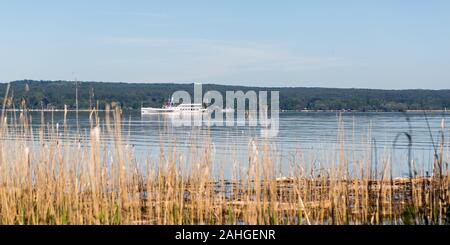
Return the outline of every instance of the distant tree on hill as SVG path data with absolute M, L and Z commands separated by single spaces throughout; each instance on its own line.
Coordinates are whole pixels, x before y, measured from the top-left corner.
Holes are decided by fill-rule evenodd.
M 275 90 L 280 91 L 280 106 L 282 110 L 334 110 L 385 111 L 422 110 L 437 110 L 450 108 L 450 90 L 387 90 L 353 89 L 313 88 L 289 88 L 285 87 L 271 88 L 216 85 L 217 84 L 204 84 L 203 90 L 217 90 L 223 94 L 227 91 L 241 90 L 245 92 L 249 90 L 262 91 Z M 78 102 L 80 108 L 87 109 L 97 104 L 103 109 L 106 103 L 117 102 L 125 109 L 138 109 L 142 106 L 160 107 L 175 91 L 183 90 L 193 94 L 193 84 L 162 84 L 115 83 L 93 82 L 78 82 Z M 18 109 L 24 97 L 28 107 L 36 109 L 51 106 L 62 109 L 66 104 L 70 110 L 76 108 L 75 93 L 75 83 L 67 81 L 43 81 L 24 80 L 11 82 L 11 91 L 14 91 L 13 103 Z M 2 103 L 6 90 L 6 84 L 0 84 L 0 103 Z

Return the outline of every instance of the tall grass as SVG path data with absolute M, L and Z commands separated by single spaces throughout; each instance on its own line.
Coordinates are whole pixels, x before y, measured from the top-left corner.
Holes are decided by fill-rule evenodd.
M 448 151 L 443 123 L 439 142 L 434 142 L 435 150 L 434 172 L 429 176 L 423 173 L 405 178 L 393 178 L 393 165 L 397 164 L 388 150 L 380 154 L 370 148 L 377 142 L 370 138 L 370 131 L 365 142 L 369 149 L 356 156 L 354 152 L 349 155 L 342 118 L 339 118 L 339 129 L 336 135 L 340 143 L 336 150 L 330 149 L 323 153 L 328 162 L 318 162 L 306 159 L 300 149 L 290 155 L 288 172 L 282 171 L 276 147 L 268 141 L 249 140 L 249 160 L 242 163 L 231 155 L 227 163 L 232 169 L 230 176 L 225 178 L 224 167 L 214 161 L 211 137 L 195 134 L 191 144 L 188 154 L 177 149 L 176 139 L 167 148 L 162 144 L 158 157 L 136 158 L 134 149 L 122 135 L 122 110 L 117 106 L 107 107 L 103 119 L 95 108 L 91 110 L 89 131 L 77 131 L 76 137 L 70 137 L 65 112 L 63 122 L 42 123 L 39 129 L 32 127 L 33 120 L 24 107 L 16 121 L 14 114 L 2 111 L 0 134 L 0 224 L 7 224 L 441 224 L 450 223 Z M 409 158 L 407 166 L 417 165 Z

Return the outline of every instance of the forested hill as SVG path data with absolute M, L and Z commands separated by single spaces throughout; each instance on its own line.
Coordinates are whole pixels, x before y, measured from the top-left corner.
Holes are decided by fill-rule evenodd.
M 280 91 L 280 106 L 282 110 L 337 110 L 380 111 L 431 110 L 441 110 L 450 107 L 450 90 L 387 90 L 319 88 L 283 87 L 277 88 L 232 86 L 205 84 L 203 90 L 216 90 L 221 92 L 239 90 L 246 91 L 250 90 L 261 91 L 268 91 L 275 90 Z M 105 103 L 118 102 L 126 109 L 139 109 L 141 105 L 159 107 L 174 91 L 183 90 L 193 93 L 193 84 L 160 84 L 126 83 L 84 82 L 78 82 L 78 88 L 79 108 L 87 108 L 98 103 L 102 109 Z M 15 106 L 19 108 L 21 101 L 26 101 L 27 106 L 34 109 L 43 108 L 63 108 L 65 104 L 71 108 L 75 108 L 76 83 L 68 81 L 38 81 L 24 80 L 12 82 L 9 96 L 13 95 Z M 0 87 L 0 103 L 3 103 L 7 85 L 3 83 Z

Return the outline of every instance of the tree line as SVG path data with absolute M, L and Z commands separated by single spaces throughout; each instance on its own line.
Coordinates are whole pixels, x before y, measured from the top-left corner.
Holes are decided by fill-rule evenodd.
M 81 110 L 94 107 L 104 108 L 105 104 L 114 102 L 119 103 L 124 109 L 138 109 L 142 106 L 160 107 L 175 91 L 183 90 L 193 94 L 193 84 L 183 84 L 161 83 L 154 84 L 134 83 L 88 82 L 60 81 L 44 81 L 23 80 L 10 82 L 10 89 L 6 107 L 20 108 L 25 105 L 30 109 L 51 108 L 64 108 L 65 104 L 70 109 L 76 109 L 76 96 L 78 92 L 78 105 Z M 285 110 L 344 110 L 367 111 L 394 111 L 417 110 L 442 110 L 450 107 L 450 90 L 397 90 L 363 89 L 314 88 L 298 87 L 253 87 L 207 84 L 203 84 L 204 91 L 215 90 L 223 94 L 227 91 L 234 91 L 241 90 L 245 92 L 251 90 L 258 92 L 275 90 L 280 92 L 280 109 Z M 3 103 L 7 85 L 4 83 L 0 85 L 0 103 Z

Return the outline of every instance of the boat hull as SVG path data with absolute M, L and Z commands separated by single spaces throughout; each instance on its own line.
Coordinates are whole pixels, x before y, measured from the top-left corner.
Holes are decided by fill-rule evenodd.
M 175 109 L 171 108 L 166 108 L 168 109 L 162 108 L 141 108 L 141 114 L 157 114 L 174 113 L 175 111 Z
M 184 110 L 177 108 L 141 108 L 141 114 L 145 115 L 160 114 L 164 114 L 183 113 L 190 113 L 188 114 L 195 113 L 203 113 L 207 111 L 206 109 L 192 110 Z

